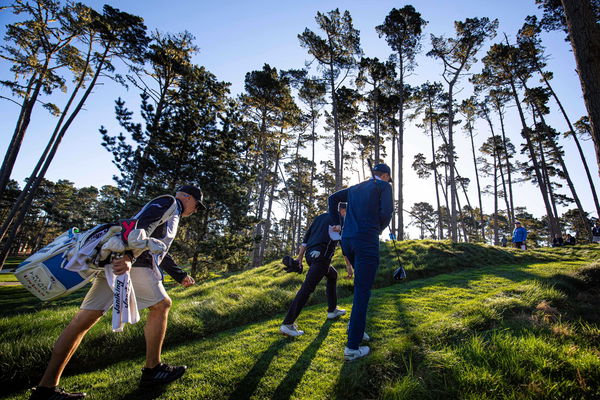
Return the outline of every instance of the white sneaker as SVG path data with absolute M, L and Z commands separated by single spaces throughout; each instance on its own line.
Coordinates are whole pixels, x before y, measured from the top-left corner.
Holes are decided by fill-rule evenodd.
M 350 361 L 363 357 L 369 354 L 370 348 L 367 346 L 358 346 L 360 347 L 356 350 L 350 349 L 347 347 L 345 347 L 344 352 L 344 356 L 345 360 Z
M 337 318 L 346 314 L 346 310 L 337 308 L 332 312 L 328 312 L 327 314 L 327 318 L 329 319 L 333 319 Z
M 280 326 L 280 332 L 287 336 L 294 337 L 296 337 L 304 334 L 304 331 L 298 330 L 296 324 L 286 325 L 284 324 Z

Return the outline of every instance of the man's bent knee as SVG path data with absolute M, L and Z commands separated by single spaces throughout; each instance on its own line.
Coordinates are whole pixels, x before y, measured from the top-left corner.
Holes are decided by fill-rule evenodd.
M 152 306 L 149 307 L 151 311 L 165 311 L 169 310 L 172 305 L 172 301 L 169 296 L 164 298 L 164 299 L 157 303 Z
M 80 309 L 76 315 L 72 319 L 69 325 L 76 326 L 81 329 L 86 330 L 90 328 L 101 318 L 105 311 L 102 310 L 92 310 Z

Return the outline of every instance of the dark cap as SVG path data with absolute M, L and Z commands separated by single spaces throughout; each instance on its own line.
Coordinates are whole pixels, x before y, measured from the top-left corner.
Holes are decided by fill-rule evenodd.
M 348 203 L 346 202 L 339 202 L 338 205 L 338 210 L 344 209 L 348 209 L 347 208 Z
M 192 196 L 197 202 L 197 208 L 202 209 L 206 210 L 207 209 L 205 205 L 203 203 L 203 193 L 198 187 L 190 185 L 184 185 L 180 187 L 175 191 L 186 193 Z
M 375 165 L 372 170 L 373 171 L 375 172 L 376 171 L 383 173 L 387 173 L 390 177 L 390 182 L 392 182 L 391 175 L 391 170 L 389 166 L 383 163 L 381 163 L 376 165 Z

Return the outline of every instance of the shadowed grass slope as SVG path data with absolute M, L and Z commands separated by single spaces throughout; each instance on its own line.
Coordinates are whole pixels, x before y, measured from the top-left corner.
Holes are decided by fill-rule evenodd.
M 176 287 L 169 290 L 174 301 L 165 347 L 172 348 L 191 339 L 199 339 L 224 330 L 267 319 L 284 312 L 304 279 L 304 275 L 282 273 L 280 264 L 274 262 L 258 268 L 209 280 L 189 289 Z M 2 287 L 0 291 L 0 349 L 0 365 L 5 372 L 1 376 L 1 383 L 12 390 L 21 388 L 34 384 L 42 372 L 54 341 L 78 308 L 85 289 L 55 302 L 41 303 L 23 289 Z M 398 243 L 401 262 L 406 267 L 411 279 L 433 276 L 446 272 L 487 265 L 510 264 L 538 261 L 565 260 L 589 260 L 599 253 L 592 246 L 582 246 L 578 248 L 525 251 L 469 244 L 455 244 L 433 241 L 407 241 Z M 110 331 L 109 315 L 89 332 L 66 373 L 94 371 L 125 359 L 143 354 L 143 322 L 127 328 L 123 333 L 115 334 Z M 392 285 L 391 272 L 397 265 L 394 251 L 389 242 L 382 249 L 382 262 L 375 286 L 384 287 Z M 352 293 L 352 282 L 341 278 L 345 273 L 339 253 L 334 262 L 340 273 L 338 292 L 340 298 L 348 296 Z M 320 285 L 308 304 L 319 304 L 325 301 L 324 285 Z
M 585 267 L 585 262 L 562 262 L 538 264 L 491 266 L 467 269 L 377 290 L 373 294 L 368 327 L 373 339 L 371 356 L 354 362 L 344 363 L 342 354 L 347 319 L 327 321 L 322 306 L 307 307 L 298 321 L 307 334 L 297 339 L 282 338 L 277 332 L 280 317 L 232 329 L 201 340 L 190 338 L 170 347 L 164 354 L 165 362 L 186 363 L 190 370 L 183 378 L 166 388 L 143 389 L 137 386 L 138 370 L 143 361 L 141 355 L 131 358 L 124 357 L 104 368 L 83 370 L 69 369 L 71 373 L 62 383 L 72 389 L 88 391 L 96 399 L 350 399 L 377 398 L 389 399 L 490 398 L 594 398 L 600 395 L 600 343 L 598 285 L 600 281 L 600 265 Z M 341 307 L 350 307 L 351 297 L 340 300 Z M 22 391 L 7 399 L 23 396 Z

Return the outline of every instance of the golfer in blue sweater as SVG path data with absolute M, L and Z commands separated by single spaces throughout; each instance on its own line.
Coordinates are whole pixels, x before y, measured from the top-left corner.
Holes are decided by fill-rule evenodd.
M 388 225 L 391 219 L 393 210 L 393 196 L 391 183 L 390 168 L 385 164 L 377 164 L 373 169 L 373 178 L 346 189 L 341 190 L 331 195 L 328 200 L 329 211 L 333 221 L 342 221 L 336 206 L 341 202 L 348 202 L 342 237 L 342 249 L 345 255 L 354 267 L 354 296 L 348 331 L 348 338 L 344 353 L 345 360 L 353 360 L 367 355 L 370 350 L 368 346 L 359 346 L 365 335 L 366 315 L 372 287 L 379 264 L 379 236 Z

